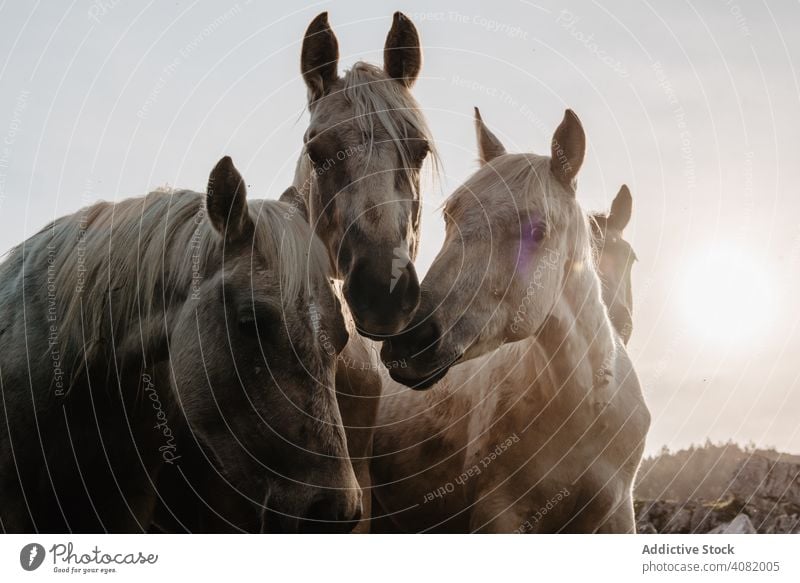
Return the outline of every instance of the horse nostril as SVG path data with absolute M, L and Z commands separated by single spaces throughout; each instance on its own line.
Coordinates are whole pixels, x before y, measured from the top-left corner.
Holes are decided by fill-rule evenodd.
M 412 264 L 408 264 L 399 277 L 395 286 L 393 295 L 400 294 L 400 306 L 401 310 L 410 316 L 416 309 L 419 303 L 420 297 L 420 290 L 418 278 L 415 270 Z
M 420 289 L 417 275 L 412 263 L 398 264 L 377 250 L 374 256 L 362 257 L 353 262 L 350 272 L 346 275 L 343 289 L 345 298 L 349 306 L 360 333 L 369 337 L 378 337 L 382 340 L 389 335 L 395 334 L 405 327 L 417 308 L 420 298 Z
M 440 328 L 434 319 L 428 319 L 425 323 L 421 325 L 416 335 L 417 339 L 416 342 L 420 349 L 425 350 L 435 349 L 438 345 L 441 339 Z
M 326 497 L 318 497 L 309 507 L 306 513 L 306 518 L 310 520 L 319 521 L 329 521 L 334 519 L 334 515 L 333 508 L 335 508 L 335 502 L 332 498 Z

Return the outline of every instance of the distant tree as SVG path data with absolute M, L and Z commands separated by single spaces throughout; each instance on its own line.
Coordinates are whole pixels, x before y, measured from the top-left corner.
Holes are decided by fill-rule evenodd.
M 688 448 L 671 452 L 667 446 L 663 446 L 657 455 L 645 459 L 637 477 L 635 492 L 637 499 L 662 499 L 683 502 L 690 499 L 713 501 L 723 495 L 743 460 L 758 451 L 754 444 L 749 444 L 743 448 L 732 440 L 717 445 L 707 438 L 702 446 L 690 445 Z

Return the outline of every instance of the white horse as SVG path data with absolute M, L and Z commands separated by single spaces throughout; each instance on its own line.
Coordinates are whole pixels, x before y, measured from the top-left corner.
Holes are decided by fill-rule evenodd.
M 586 217 L 576 200 L 575 179 L 585 156 L 585 135 L 579 119 L 569 109 L 553 137 L 551 157 L 509 153 L 476 115 L 482 167 L 448 198 L 445 209 L 446 239 L 422 284 L 420 308 L 405 335 L 384 344 L 383 360 L 406 359 L 409 367 L 389 371 L 395 380 L 424 392 L 408 391 L 396 384 L 385 384 L 374 441 L 372 469 L 377 529 L 393 528 L 408 531 L 507 532 L 634 532 L 632 486 L 641 458 L 650 419 L 633 366 L 620 337 L 614 332 L 601 298 L 600 283 L 594 266 Z

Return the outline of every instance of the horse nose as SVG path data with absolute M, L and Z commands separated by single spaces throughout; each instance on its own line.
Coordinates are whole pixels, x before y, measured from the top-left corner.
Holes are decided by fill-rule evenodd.
M 390 293 L 399 298 L 400 308 L 403 313 L 409 316 L 415 312 L 418 306 L 420 298 L 420 288 L 418 278 L 413 264 L 410 262 L 400 269 L 399 274 L 395 272 L 392 273 L 392 281 L 390 281 Z
M 325 493 L 316 497 L 309 506 L 305 516 L 301 522 L 299 532 L 304 533 L 350 533 L 362 519 L 363 508 L 360 494 L 356 505 L 352 503 L 352 494 L 342 493 Z
M 418 278 L 412 262 L 395 259 L 381 258 L 381 254 L 356 260 L 345 282 L 344 293 L 360 331 L 367 336 L 380 337 L 395 334 L 408 323 L 416 310 L 420 300 L 420 288 Z
M 382 360 L 387 361 L 402 359 L 422 359 L 435 353 L 441 341 L 441 328 L 432 316 L 411 327 L 397 335 L 385 340 L 382 349 Z
M 441 328 L 433 317 L 427 319 L 419 325 L 415 335 L 414 341 L 420 351 L 435 351 L 441 340 Z

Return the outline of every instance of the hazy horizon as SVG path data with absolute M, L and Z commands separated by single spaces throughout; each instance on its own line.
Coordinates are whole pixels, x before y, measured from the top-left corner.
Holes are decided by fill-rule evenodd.
M 440 185 L 425 189 L 422 241 L 418 270 L 423 275 L 441 245 L 444 227 L 438 210 L 445 197 L 477 167 L 471 108 L 478 105 L 488 126 L 514 151 L 548 152 L 551 135 L 568 107 L 577 112 L 586 128 L 588 148 L 577 195 L 586 210 L 605 210 L 623 182 L 631 186 L 635 212 L 625 235 L 640 258 L 633 271 L 635 311 L 631 350 L 653 418 L 647 451 L 730 439 L 800 454 L 800 381 L 793 358 L 800 353 L 799 310 L 794 299 L 800 295 L 800 136 L 800 86 L 794 64 L 800 53 L 800 41 L 788 26 L 800 20 L 800 5 L 741 5 L 724 0 L 664 5 L 584 2 L 446 2 L 432 11 L 427 2 L 313 2 L 284 12 L 249 1 L 230 3 L 177 2 L 164 5 L 99 1 L 0 6 L 0 252 L 26 239 L 51 220 L 99 199 L 118 200 L 166 185 L 203 191 L 210 168 L 224 153 L 233 156 L 254 197 L 276 198 L 290 184 L 307 121 L 305 87 L 299 73 L 300 42 L 310 19 L 326 9 L 340 44 L 342 70 L 359 60 L 381 63 L 383 42 L 396 9 L 412 18 L 422 37 L 425 64 L 414 92 L 427 117 L 444 164 Z

